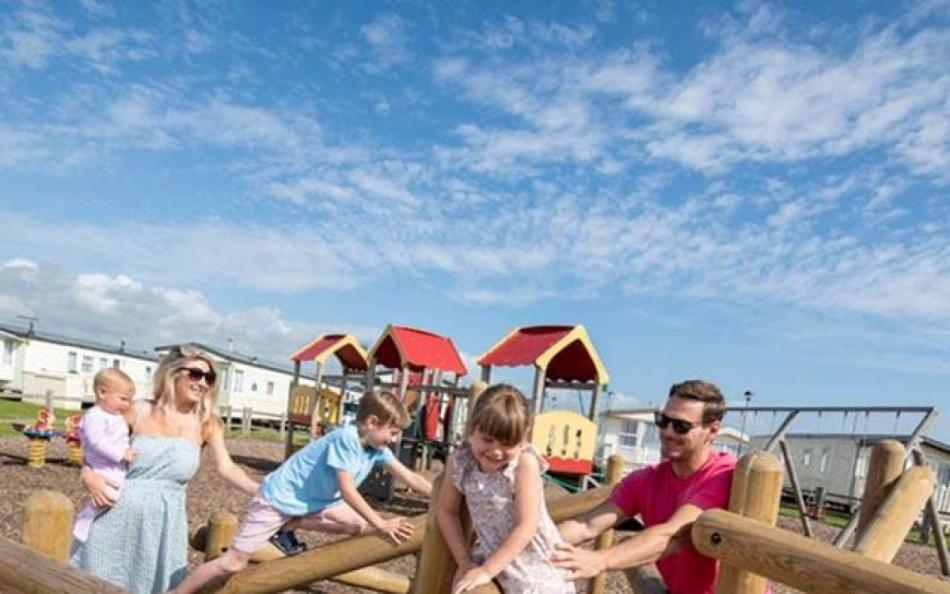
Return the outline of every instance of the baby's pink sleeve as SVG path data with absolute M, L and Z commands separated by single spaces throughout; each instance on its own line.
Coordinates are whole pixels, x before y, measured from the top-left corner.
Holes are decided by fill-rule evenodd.
M 104 458 L 117 463 L 121 461 L 128 446 L 127 440 L 115 440 L 109 429 L 107 420 L 102 415 L 88 414 L 82 418 L 80 426 L 80 437 L 84 449 L 93 451 Z

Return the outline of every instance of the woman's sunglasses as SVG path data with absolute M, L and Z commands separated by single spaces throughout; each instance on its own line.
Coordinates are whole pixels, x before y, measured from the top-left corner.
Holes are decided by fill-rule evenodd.
M 656 411 L 654 422 L 657 427 L 664 429 L 671 425 L 677 434 L 684 435 L 690 432 L 697 424 L 692 422 L 674 418 L 667 416 L 664 412 Z
M 180 370 L 186 372 L 190 380 L 195 381 L 200 381 L 203 377 L 208 385 L 213 385 L 216 379 L 216 374 L 213 370 L 206 372 L 198 368 L 185 367 Z

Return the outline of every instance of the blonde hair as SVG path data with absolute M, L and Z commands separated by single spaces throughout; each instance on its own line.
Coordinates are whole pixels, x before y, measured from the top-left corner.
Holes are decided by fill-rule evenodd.
M 528 433 L 531 419 L 524 395 L 516 388 L 507 384 L 496 384 L 489 387 L 477 397 L 475 404 L 467 425 L 466 435 L 470 437 L 476 430 L 485 435 L 506 445 L 514 445 L 522 442 Z
M 217 376 L 217 368 L 209 355 L 191 345 L 174 346 L 161 361 L 155 372 L 154 381 L 154 393 L 155 405 L 158 410 L 166 414 L 175 408 L 175 387 L 176 375 L 191 362 L 197 360 L 204 361 Z M 221 423 L 216 407 L 220 378 L 217 378 L 191 412 L 199 417 L 203 432 L 209 428 L 211 423 Z
M 375 392 L 366 392 L 360 401 L 356 417 L 358 423 L 364 423 L 371 415 L 376 416 L 383 425 L 393 424 L 405 428 L 409 423 L 409 416 L 405 406 L 392 392 L 387 391 Z
M 112 367 L 101 369 L 94 377 L 93 384 L 93 390 L 97 398 L 99 397 L 98 393 L 100 389 L 108 387 L 121 388 L 125 388 L 134 391 L 135 385 L 132 379 L 124 372 L 120 369 Z

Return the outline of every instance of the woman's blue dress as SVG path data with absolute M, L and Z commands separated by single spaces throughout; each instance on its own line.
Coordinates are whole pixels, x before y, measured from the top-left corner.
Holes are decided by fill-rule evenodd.
M 117 505 L 94 520 L 85 544 L 77 544 L 72 556 L 72 563 L 86 572 L 122 587 L 135 594 L 158 594 L 175 587 L 187 574 L 188 524 L 186 506 L 186 486 L 199 467 L 200 447 L 184 437 L 133 436 L 132 446 L 137 455 L 129 469 Z

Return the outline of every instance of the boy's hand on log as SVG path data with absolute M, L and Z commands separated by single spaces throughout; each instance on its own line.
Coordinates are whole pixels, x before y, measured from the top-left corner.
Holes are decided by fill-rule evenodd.
M 396 516 L 383 521 L 377 528 L 391 539 L 397 545 L 401 543 L 412 536 L 414 531 L 414 527 L 411 521 L 407 518 Z

